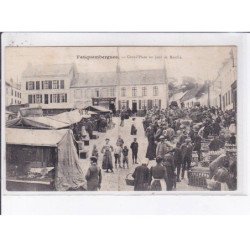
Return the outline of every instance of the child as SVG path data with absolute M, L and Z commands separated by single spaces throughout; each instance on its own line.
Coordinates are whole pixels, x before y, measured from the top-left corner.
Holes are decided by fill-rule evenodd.
M 117 163 L 121 169 L 121 156 L 122 150 L 121 146 L 117 145 L 116 145 L 114 149 L 115 164 L 115 168 L 117 168 Z
M 123 157 L 123 168 L 125 168 L 125 162 L 127 164 L 127 168 L 129 168 L 128 163 L 128 151 L 129 151 L 127 147 L 128 146 L 124 146 L 123 151 L 122 149 Z

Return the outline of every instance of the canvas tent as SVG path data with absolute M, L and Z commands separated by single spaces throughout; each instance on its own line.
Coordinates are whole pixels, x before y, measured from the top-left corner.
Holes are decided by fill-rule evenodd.
M 88 118 L 91 116 L 89 115 L 80 115 L 79 111 L 76 110 L 74 111 L 62 113 L 58 115 L 52 116 L 48 116 L 42 117 L 44 116 L 36 117 L 22 117 L 7 121 L 6 123 L 6 127 L 25 127 L 29 128 L 46 129 L 58 129 L 67 128 L 71 126 L 73 124 L 77 123 L 83 119 L 84 118 Z
M 76 149 L 74 144 L 72 131 L 68 129 L 54 130 L 42 130 L 26 129 L 6 128 L 6 141 L 7 147 L 15 146 L 15 150 L 14 154 L 18 155 L 17 151 L 22 149 L 27 146 L 33 149 L 50 148 L 56 148 L 57 156 L 57 161 L 55 164 L 55 177 L 54 182 L 55 190 L 60 191 L 65 191 L 75 189 L 85 185 L 84 175 L 80 166 Z M 8 156 L 7 158 L 7 169 L 8 167 Z M 24 159 L 27 161 L 30 159 Z
M 111 113 L 111 111 L 101 106 L 88 106 L 84 108 L 84 110 L 91 111 L 99 113 Z
M 24 127 L 42 129 L 59 129 L 66 128 L 70 126 L 68 123 L 64 123 L 59 121 L 54 120 L 49 117 L 20 117 L 6 122 L 6 127 Z
M 51 118 L 51 119 L 62 122 L 67 123 L 71 125 L 79 122 L 84 118 L 88 118 L 91 116 L 87 115 L 81 115 L 79 111 L 79 110 L 75 109 L 77 110 L 75 110 L 68 112 L 61 113 L 57 115 L 49 117 Z

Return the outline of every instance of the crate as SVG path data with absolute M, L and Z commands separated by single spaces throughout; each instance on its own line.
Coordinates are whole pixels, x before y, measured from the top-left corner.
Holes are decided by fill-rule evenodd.
M 189 172 L 188 173 L 188 185 L 193 186 L 201 187 L 206 188 L 207 186 L 207 181 L 205 181 L 209 178 L 209 174 L 208 172 L 196 171 L 191 171 Z
M 79 158 L 82 159 L 87 159 L 88 155 L 88 151 L 86 150 L 80 150 L 79 153 Z
M 84 146 L 89 146 L 89 140 L 88 139 L 85 139 L 83 140 Z
M 126 176 L 125 180 L 127 185 L 132 186 L 134 186 L 134 179 L 130 178 L 132 177 L 132 173 L 130 173 Z

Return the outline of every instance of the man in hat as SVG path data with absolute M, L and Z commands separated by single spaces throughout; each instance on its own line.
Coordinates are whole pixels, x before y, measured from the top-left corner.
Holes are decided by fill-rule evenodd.
M 191 143 L 191 139 L 189 138 L 188 137 L 182 145 L 181 144 L 182 158 L 183 162 L 182 163 L 182 174 L 181 176 L 183 180 L 184 178 L 185 173 L 186 169 L 188 172 L 191 166 L 192 157 L 193 145 Z
M 87 190 L 90 191 L 96 191 L 101 188 L 102 177 L 101 170 L 97 165 L 97 159 L 95 156 L 91 156 L 90 159 L 90 166 L 85 177 L 85 178 L 87 181 Z
M 156 149 L 156 157 L 158 156 L 163 158 L 166 153 L 167 153 L 168 149 L 168 148 L 164 140 L 165 140 L 164 136 L 163 135 L 159 137 L 160 141 L 161 142 L 158 142 Z
M 147 164 L 145 160 L 144 162 L 143 160 L 142 165 L 136 167 L 132 176 L 134 179 L 134 191 L 147 191 L 149 188 L 150 183 L 151 179 L 150 176 L 150 172 L 147 166 Z
M 193 150 L 197 152 L 198 157 L 198 161 L 201 161 L 201 143 L 202 139 L 201 136 L 198 135 L 198 129 L 196 129 L 194 130 L 193 145 L 194 145 Z

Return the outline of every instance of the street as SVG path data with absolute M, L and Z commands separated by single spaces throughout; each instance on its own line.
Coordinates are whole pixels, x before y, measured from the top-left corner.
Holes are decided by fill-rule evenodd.
M 107 130 L 107 133 L 98 133 L 99 138 L 95 140 L 90 140 L 88 158 L 79 160 L 85 176 L 88 169 L 90 162 L 89 158 L 91 155 L 94 143 L 96 145 L 99 153 L 98 166 L 102 167 L 102 160 L 103 156 L 101 152 L 102 147 L 105 143 L 105 138 L 110 138 L 110 145 L 115 146 L 117 138 L 120 134 L 124 142 L 124 146 L 127 146 L 129 150 L 129 169 L 125 169 L 121 168 L 116 169 L 114 163 L 114 158 L 112 153 L 112 156 L 114 169 L 114 173 L 107 173 L 102 170 L 102 178 L 101 191 L 133 191 L 133 186 L 126 185 L 125 177 L 130 173 L 133 173 L 135 168 L 139 164 L 132 164 L 132 155 L 130 145 L 136 136 L 139 146 L 138 157 L 138 163 L 140 164 L 145 158 L 148 143 L 144 133 L 142 122 L 143 117 L 136 117 L 135 123 L 137 130 L 137 136 L 130 135 L 131 124 L 132 120 L 131 118 L 126 120 L 125 121 L 124 127 L 119 126 L 120 124 L 120 118 L 114 117 L 113 122 L 115 123 L 115 127 L 113 129 Z M 187 185 L 188 181 L 185 176 L 185 179 L 178 183 L 175 191 L 201 191 L 205 189 L 197 187 Z M 155 161 L 150 161 L 148 167 L 154 166 L 156 164 Z

